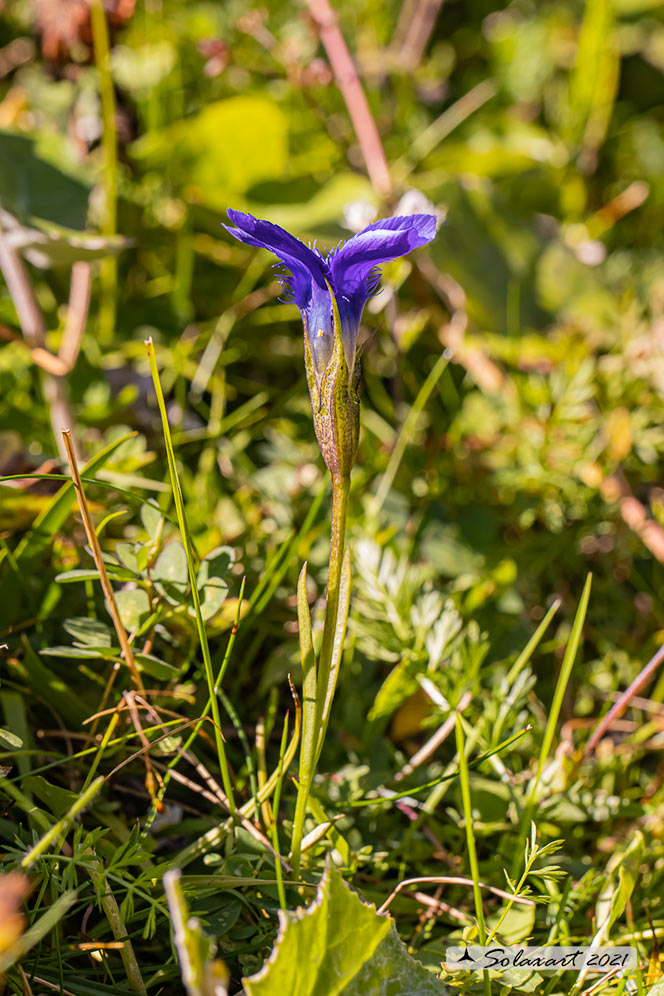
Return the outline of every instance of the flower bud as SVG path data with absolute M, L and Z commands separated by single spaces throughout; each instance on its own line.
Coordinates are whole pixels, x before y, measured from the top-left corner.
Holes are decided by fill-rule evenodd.
M 323 458 L 333 478 L 343 478 L 348 477 L 355 462 L 359 437 L 359 411 L 360 407 L 358 390 L 359 366 L 355 364 L 353 370 L 349 371 L 344 351 L 340 316 L 336 300 L 328 282 L 333 318 L 333 335 L 332 354 L 323 373 L 317 372 L 306 324 L 304 338 L 306 372 L 311 397 L 314 427 Z

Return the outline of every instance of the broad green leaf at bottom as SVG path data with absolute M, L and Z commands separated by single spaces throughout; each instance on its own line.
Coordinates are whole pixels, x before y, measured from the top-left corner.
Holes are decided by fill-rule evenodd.
M 448 989 L 409 955 L 399 937 L 393 919 L 377 914 L 374 907 L 366 904 L 345 884 L 340 873 L 328 862 L 315 899 L 310 908 L 288 913 L 280 912 L 280 931 L 272 954 L 260 972 L 244 981 L 246 996 L 339 996 L 446 996 Z

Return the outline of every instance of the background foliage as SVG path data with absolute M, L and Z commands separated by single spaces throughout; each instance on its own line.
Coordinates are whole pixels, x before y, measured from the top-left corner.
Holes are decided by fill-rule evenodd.
M 664 304 L 662 237 L 664 217 L 664 16 L 657 0 L 569 0 L 435 3 L 340 0 L 335 7 L 382 138 L 395 190 L 383 205 L 368 180 L 357 137 L 306 5 L 115 0 L 105 5 L 111 32 L 108 65 L 95 47 L 88 6 L 71 0 L 5 0 L 0 6 L 0 198 L 3 234 L 24 254 L 46 328 L 41 346 L 55 354 L 64 342 L 71 262 L 93 265 L 92 304 L 67 391 L 81 461 L 105 452 L 86 473 L 88 500 L 148 694 L 132 708 L 154 741 L 172 719 L 178 732 L 153 748 L 148 774 L 126 695 L 129 686 L 72 496 L 54 500 L 58 482 L 25 478 L 0 484 L 0 609 L 3 806 L 0 833 L 6 863 L 12 867 L 93 781 L 92 757 L 107 778 L 82 817 L 62 828 L 32 866 L 27 923 L 37 930 L 21 968 L 9 968 L 7 992 L 52 989 L 84 995 L 127 991 L 126 969 L 117 950 L 88 952 L 81 943 L 114 941 L 113 916 L 101 899 L 110 884 L 149 993 L 182 991 L 160 879 L 166 867 L 184 867 L 184 891 L 231 971 L 230 993 L 262 965 L 275 937 L 278 902 L 273 856 L 247 832 L 205 841 L 225 814 L 203 772 L 216 769 L 213 736 L 204 729 L 191 747 L 204 770 L 176 752 L 208 701 L 187 572 L 170 496 L 163 438 L 142 340 L 152 335 L 167 401 L 189 527 L 202 561 L 197 577 L 215 669 L 221 664 L 235 615 L 242 615 L 223 685 L 224 731 L 238 796 L 245 801 L 277 763 L 284 711 L 293 708 L 286 675 L 299 682 L 294 592 L 301 562 L 308 560 L 311 606 L 324 599 L 329 494 L 311 426 L 297 310 L 281 302 L 270 256 L 232 242 L 220 228 L 227 205 L 252 211 L 327 247 L 385 212 L 435 208 L 443 223 L 432 247 L 384 268 L 383 289 L 365 312 L 362 435 L 350 506 L 354 585 L 348 646 L 316 795 L 323 814 L 345 814 L 308 852 L 310 881 L 317 881 L 329 851 L 358 889 L 379 906 L 405 877 L 469 875 L 461 796 L 455 778 L 402 801 L 352 809 L 376 789 L 413 788 L 456 768 L 454 735 L 400 783 L 394 775 L 462 700 L 472 747 L 479 756 L 530 725 L 529 733 L 470 773 L 481 881 L 509 892 L 523 870 L 523 788 L 537 761 L 563 655 L 586 576 L 594 576 L 585 632 L 532 812 L 540 845 L 562 840 L 554 862 L 535 851 L 521 897 L 500 924 L 503 938 L 588 942 L 610 908 L 611 939 L 640 944 L 639 992 L 657 979 L 662 906 L 661 676 L 586 759 L 580 754 L 589 732 L 662 641 Z M 46 374 L 3 283 L 0 302 L 0 469 L 3 475 L 63 473 Z M 390 906 L 403 939 L 426 966 L 439 972 L 448 941 L 476 929 L 471 889 L 459 882 L 403 891 Z M 500 991 L 570 992 L 575 979 L 514 977 Z M 556 598 L 562 604 L 530 661 L 516 658 Z M 170 781 L 157 819 L 150 797 L 171 760 L 190 782 Z M 295 793 L 285 778 L 278 820 L 286 849 Z M 485 890 L 485 912 L 491 928 L 507 900 Z M 100 735 L 124 703 L 103 755 L 89 733 Z M 466 992 L 482 983 L 456 975 L 445 980 Z M 290 886 L 290 906 L 304 898 Z

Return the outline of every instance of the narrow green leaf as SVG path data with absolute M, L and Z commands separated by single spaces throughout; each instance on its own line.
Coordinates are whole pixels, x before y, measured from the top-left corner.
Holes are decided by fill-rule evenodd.
M 49 667 L 40 654 L 36 653 L 29 640 L 23 635 L 21 641 L 22 656 L 9 661 L 7 665 L 9 672 L 30 690 L 36 701 L 48 700 L 49 704 L 74 728 L 78 728 L 94 707 L 87 703 L 83 696 L 72 695 L 67 683 Z
M 0 727 L 0 744 L 9 748 L 10 749 L 20 749 L 23 747 L 23 743 L 22 739 L 6 729 Z
M 315 769 L 317 744 L 317 717 L 318 713 L 317 688 L 318 683 L 317 664 L 313 645 L 311 620 L 306 590 L 307 564 L 305 561 L 299 576 L 297 588 L 297 605 L 300 651 L 303 680 L 302 740 L 300 754 L 298 792 L 291 844 L 291 860 L 295 876 L 299 876 L 299 867 L 301 848 L 309 793 Z
M 341 570 L 337 616 L 335 626 L 327 687 L 324 691 L 325 696 L 323 705 L 321 730 L 317 746 L 317 761 L 322 750 L 339 673 L 342 657 L 350 604 L 351 573 L 350 562 L 350 549 L 346 547 Z
M 236 811 L 235 797 L 223 741 L 217 693 L 210 651 L 196 583 L 196 571 L 194 559 L 194 550 L 186 517 L 181 486 L 178 475 L 169 421 L 152 340 L 148 339 L 145 344 L 162 423 L 162 427 L 173 496 L 180 534 L 185 547 L 187 568 L 199 639 L 208 689 L 209 702 L 213 720 L 215 741 L 224 790 L 226 795 L 231 816 L 235 817 Z
M 54 785 L 41 775 L 37 774 L 31 774 L 21 780 L 22 789 L 37 798 L 43 806 L 48 807 L 57 818 L 63 817 L 71 806 L 75 804 L 78 798 L 77 793 L 71 791 L 60 785 Z
M 4 973 L 16 962 L 23 958 L 28 951 L 42 940 L 68 911 L 77 900 L 77 892 L 69 891 L 62 894 L 44 914 L 41 918 L 28 929 L 10 948 L 0 954 L 0 975 Z
M 645 852 L 645 845 L 642 833 L 637 830 L 625 850 L 612 856 L 607 867 L 608 876 L 605 884 L 598 898 L 596 906 L 596 920 L 598 927 L 603 933 L 603 938 L 607 939 L 610 928 L 622 914 L 634 890 L 641 863 Z
M 538 783 L 551 748 L 563 700 L 567 686 L 580 644 L 590 595 L 592 580 L 592 574 L 588 574 L 581 597 L 563 660 L 541 747 L 535 784 L 531 792 L 531 796 Z
M 317 685 L 316 662 L 313 644 L 311 620 L 306 590 L 307 564 L 305 561 L 299 576 L 297 588 L 297 606 L 300 650 L 303 680 L 303 735 L 301 759 L 306 755 L 310 762 L 315 750 L 315 735 L 316 691 Z M 300 776 L 302 778 L 302 760 Z
M 310 795 L 308 799 L 308 807 L 314 818 L 321 824 L 326 822 L 331 824 L 327 835 L 338 852 L 346 866 L 350 865 L 351 857 L 351 851 L 348 843 L 342 834 L 328 816 L 323 807 L 317 799 Z
M 55 646 L 44 648 L 40 652 L 41 655 L 58 657 L 70 659 L 97 659 L 104 656 L 103 651 L 113 649 L 106 647 L 102 648 L 67 646 Z M 117 648 L 110 656 L 119 655 L 120 651 Z
M 173 935 L 185 987 L 189 996 L 226 996 L 229 974 L 223 962 L 214 959 L 216 945 L 212 938 L 203 932 L 197 919 L 190 916 L 188 906 L 182 890 L 181 881 L 181 873 L 177 870 L 173 869 L 166 872 L 163 879 L 164 889 L 167 897 L 173 930 Z
M 63 525 L 75 501 L 75 494 L 73 484 L 70 480 L 57 493 L 41 514 L 36 518 L 30 531 L 17 546 L 14 552 L 14 560 L 19 561 L 28 553 L 35 555 L 42 551 L 51 538 Z M 138 432 L 133 431 L 115 440 L 103 449 L 84 465 L 81 471 L 82 478 L 93 474 L 104 465 L 110 458 L 125 442 L 138 436 Z M 0 552 L 0 564 L 4 558 Z
M 94 569 L 83 569 L 75 569 L 63 572 L 55 576 L 55 580 L 60 583 L 72 583 L 91 580 L 94 581 L 99 581 L 99 572 Z M 136 576 L 134 572 L 120 566 L 112 564 L 107 564 L 107 572 L 109 579 L 124 582 L 135 580 Z
M 67 793 L 69 807 L 58 822 L 49 828 L 39 841 L 23 858 L 21 862 L 21 868 L 28 868 L 52 845 L 67 831 L 74 818 L 86 808 L 101 789 L 105 780 L 104 776 L 99 776 L 80 795 L 75 797 L 73 793 Z M 32 776 L 39 779 L 41 783 L 49 784 L 40 776 Z M 51 799 L 55 790 L 53 786 L 49 786 Z M 55 805 L 60 805 L 56 800 Z

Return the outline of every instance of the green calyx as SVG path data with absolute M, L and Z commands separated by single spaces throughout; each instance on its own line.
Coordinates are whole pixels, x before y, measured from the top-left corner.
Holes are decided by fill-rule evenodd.
M 348 477 L 355 462 L 359 436 L 359 399 L 355 370 L 349 371 L 344 352 L 339 312 L 335 298 L 328 283 L 334 322 L 332 355 L 322 375 L 317 374 L 306 327 L 304 331 L 305 365 L 312 405 L 314 428 L 323 458 L 333 478 Z

